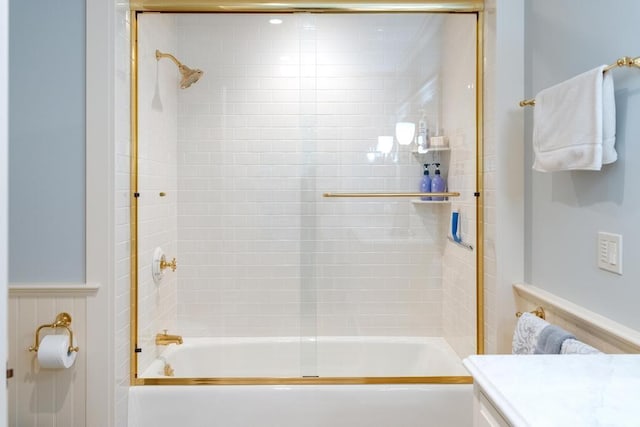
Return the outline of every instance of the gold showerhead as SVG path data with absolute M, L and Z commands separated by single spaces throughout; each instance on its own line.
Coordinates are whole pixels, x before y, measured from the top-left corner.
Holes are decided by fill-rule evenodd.
M 178 67 L 180 73 L 182 77 L 180 83 L 180 89 L 186 89 L 194 83 L 198 81 L 203 74 L 203 71 L 199 69 L 192 69 L 184 65 L 179 61 L 172 55 L 167 53 L 163 53 L 156 49 L 155 53 L 156 59 L 159 60 L 164 57 L 171 59 Z

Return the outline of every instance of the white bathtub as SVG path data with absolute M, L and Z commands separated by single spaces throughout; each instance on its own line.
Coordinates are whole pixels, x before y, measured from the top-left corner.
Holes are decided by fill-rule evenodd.
M 472 425 L 472 386 L 468 384 L 368 384 L 362 385 L 149 385 L 131 387 L 129 398 L 129 427 L 263 427 L 414 427 L 425 426 L 450 427 L 467 427 Z M 454 352 L 442 338 L 385 337 L 350 338 L 321 337 L 314 340 L 302 340 L 298 338 L 186 338 L 183 345 L 169 345 L 144 373 L 143 378 L 163 378 L 165 362 L 175 370 L 175 378 L 186 377 L 294 377 L 311 374 L 326 377 L 468 376 L 467 372 Z
M 426 384 L 422 385 L 309 385 L 287 386 L 138 386 L 130 387 L 129 402 L 129 427 L 346 427 L 472 427 L 472 386 L 468 384 Z
M 469 376 L 458 356 L 443 338 L 407 337 L 320 337 L 313 339 L 306 339 L 287 337 L 263 338 L 185 338 L 182 345 L 171 344 L 164 349 L 156 360 L 142 372 L 141 378 L 165 378 L 165 365 L 169 364 L 176 378 L 267 377 L 300 377 L 305 376 L 340 377 Z

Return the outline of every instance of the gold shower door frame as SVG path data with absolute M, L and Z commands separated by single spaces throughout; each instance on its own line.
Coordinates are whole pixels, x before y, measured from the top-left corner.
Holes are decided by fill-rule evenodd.
M 484 68 L 483 64 L 484 0 L 454 0 L 448 1 L 426 0 L 408 0 L 397 2 L 374 0 L 353 0 L 349 1 L 327 0 L 319 2 L 293 1 L 276 3 L 263 0 L 230 0 L 226 1 L 206 0 L 130 0 L 130 15 L 131 124 L 130 207 L 131 241 L 130 332 L 130 385 L 307 385 L 316 384 L 325 385 L 348 384 L 471 384 L 472 376 L 383 377 L 341 377 L 243 378 L 138 378 L 137 355 L 139 351 L 137 342 L 138 316 L 138 222 L 138 106 L 137 15 L 144 12 L 277 13 L 309 12 L 344 13 L 467 13 L 476 15 L 476 215 L 476 354 L 484 354 L 484 217 L 483 142 Z

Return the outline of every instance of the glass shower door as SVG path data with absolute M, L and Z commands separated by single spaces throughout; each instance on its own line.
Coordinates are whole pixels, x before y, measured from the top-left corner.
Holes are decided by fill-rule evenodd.
M 446 237 L 475 242 L 476 72 L 476 14 L 328 14 L 145 14 L 138 19 L 138 305 L 138 376 L 150 378 L 242 378 L 257 382 L 267 378 L 300 378 L 439 377 L 467 375 L 459 360 L 475 351 L 475 252 Z M 432 174 L 446 178 L 446 195 L 395 197 L 419 192 L 425 164 Z M 187 89 L 179 89 L 180 75 L 173 60 L 156 56 L 155 49 L 170 53 L 190 67 L 204 70 L 204 75 Z M 183 346 L 161 335 L 163 330 L 184 339 Z M 411 137 L 399 138 L 398 125 L 412 128 Z M 461 217 L 459 230 L 450 228 L 454 211 Z M 173 272 L 170 261 L 176 257 L 177 269 Z M 164 269 L 157 259 L 164 253 Z

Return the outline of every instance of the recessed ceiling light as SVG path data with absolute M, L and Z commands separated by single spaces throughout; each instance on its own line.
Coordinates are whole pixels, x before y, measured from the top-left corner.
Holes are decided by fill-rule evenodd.
M 274 25 L 278 25 L 283 23 L 283 19 L 273 18 L 269 20 L 269 23 Z

